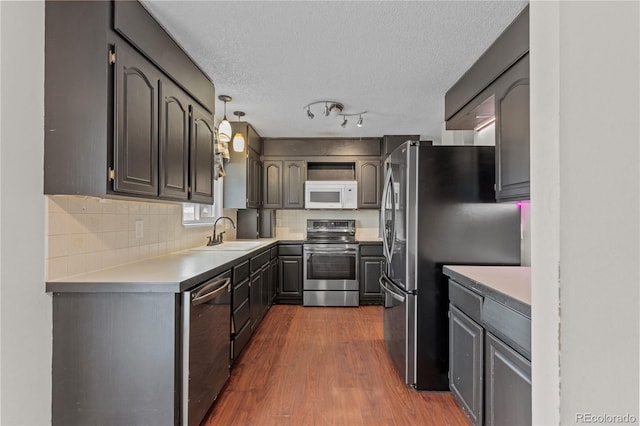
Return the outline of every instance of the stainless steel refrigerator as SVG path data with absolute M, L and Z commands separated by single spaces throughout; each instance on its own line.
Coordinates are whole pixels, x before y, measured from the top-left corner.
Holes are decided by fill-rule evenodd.
M 454 146 L 431 146 L 431 142 L 414 142 L 408 141 L 393 151 L 384 163 L 384 184 L 381 212 L 384 252 L 387 262 L 386 273 L 379 279 L 385 297 L 384 322 L 384 335 L 386 347 L 397 370 L 406 383 L 420 390 L 448 390 L 448 290 L 447 279 L 442 273 L 442 264 L 520 265 L 520 213 L 517 204 L 496 204 L 494 192 L 494 147 Z

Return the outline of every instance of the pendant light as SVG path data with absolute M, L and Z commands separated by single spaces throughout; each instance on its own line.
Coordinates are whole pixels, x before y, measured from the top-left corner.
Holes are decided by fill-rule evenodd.
M 223 119 L 220 123 L 218 129 L 218 135 L 220 142 L 231 142 L 231 137 L 232 131 L 230 122 L 227 120 L 226 113 L 226 104 L 233 99 L 229 96 L 225 95 L 221 95 L 217 98 L 224 102 L 224 115 Z
M 245 144 L 245 140 L 244 135 L 240 132 L 236 132 L 233 138 L 233 150 L 236 152 L 243 152 L 244 150 Z M 238 117 L 238 122 L 240 121 L 242 117 L 246 115 L 243 111 L 235 111 L 232 113 Z

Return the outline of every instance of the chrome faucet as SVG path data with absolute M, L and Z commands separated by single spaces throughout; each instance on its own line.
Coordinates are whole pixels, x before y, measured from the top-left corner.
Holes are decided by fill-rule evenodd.
M 216 226 L 218 222 L 222 219 L 226 219 L 230 221 L 233 228 L 234 229 L 236 228 L 235 225 L 234 221 L 230 218 L 225 216 L 221 216 L 214 222 L 213 229 L 213 237 L 209 236 L 208 241 L 207 246 L 211 246 L 218 245 L 223 243 L 223 234 L 226 232 L 224 231 L 219 234 L 216 234 Z

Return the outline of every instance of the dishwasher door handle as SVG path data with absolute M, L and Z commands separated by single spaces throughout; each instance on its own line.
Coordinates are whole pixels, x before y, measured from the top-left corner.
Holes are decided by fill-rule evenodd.
M 205 303 L 210 300 L 216 297 L 220 294 L 224 292 L 225 290 L 230 291 L 231 276 L 220 280 L 215 280 L 199 289 L 193 294 L 191 302 L 192 306 L 194 306 Z

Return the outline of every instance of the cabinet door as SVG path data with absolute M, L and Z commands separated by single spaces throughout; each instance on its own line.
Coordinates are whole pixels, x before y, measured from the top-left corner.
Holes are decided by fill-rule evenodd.
M 379 160 L 358 160 L 356 163 L 357 178 L 358 184 L 358 208 L 380 208 L 381 188 L 381 164 Z
M 116 47 L 117 60 L 115 74 L 115 115 L 114 166 L 115 172 L 114 191 L 143 195 L 158 196 L 158 109 L 159 97 L 158 92 L 160 73 L 153 65 L 124 43 L 119 43 Z
M 385 268 L 385 257 L 360 257 L 360 264 L 359 278 L 360 284 L 360 301 L 374 301 L 383 302 L 383 296 L 380 289 L 379 279 Z
M 263 168 L 264 174 L 263 179 L 263 208 L 282 208 L 282 161 L 263 161 Z
M 188 200 L 189 176 L 189 108 L 190 98 L 177 86 L 165 78 L 160 82 L 160 119 L 159 164 L 159 192 L 161 197 L 181 200 Z
M 302 289 L 303 271 L 302 256 L 280 256 L 279 261 L 279 276 L 280 280 L 279 285 L 279 297 L 302 298 Z
M 449 380 L 450 388 L 474 424 L 482 426 L 483 402 L 483 338 L 484 333 L 482 327 L 462 312 L 452 305 L 449 305 Z
M 195 104 L 191 105 L 191 143 L 190 147 L 191 153 L 190 165 L 191 169 L 190 178 L 191 193 L 190 199 L 196 202 L 209 204 L 213 204 L 214 200 L 213 184 L 214 174 L 214 128 L 211 116 L 202 108 Z
M 256 329 L 258 325 L 261 316 L 262 304 L 262 275 L 260 269 L 251 276 L 250 285 L 250 309 L 251 325 L 252 331 Z
M 247 200 L 246 204 L 247 208 L 259 208 L 260 206 L 261 187 L 262 167 L 259 156 L 256 152 L 248 148 L 247 151 L 247 179 L 246 183 L 247 195 Z
M 261 280 L 262 287 L 261 298 L 261 317 L 264 317 L 270 305 L 270 296 L 271 276 L 269 267 L 268 263 L 263 266 L 261 270 L 262 279 Z
M 297 161 L 284 161 L 283 168 L 284 168 L 283 172 L 284 176 L 283 181 L 283 193 L 284 197 L 283 204 L 283 208 L 290 209 L 300 209 L 304 208 L 304 183 L 306 179 L 306 162 L 299 160 Z
M 485 410 L 486 425 L 530 425 L 532 421 L 531 380 L 531 363 L 488 331 L 486 337 L 486 357 Z
M 530 109 L 529 98 L 529 59 L 528 54 L 515 64 L 500 77 L 497 88 L 495 109 L 496 119 L 496 199 L 501 201 L 529 199 L 530 187 L 530 138 L 529 113 Z
M 270 265 L 270 272 L 271 276 L 270 280 L 270 300 L 269 302 L 271 306 L 274 302 L 277 295 L 278 285 L 278 259 L 276 258 L 271 260 Z

